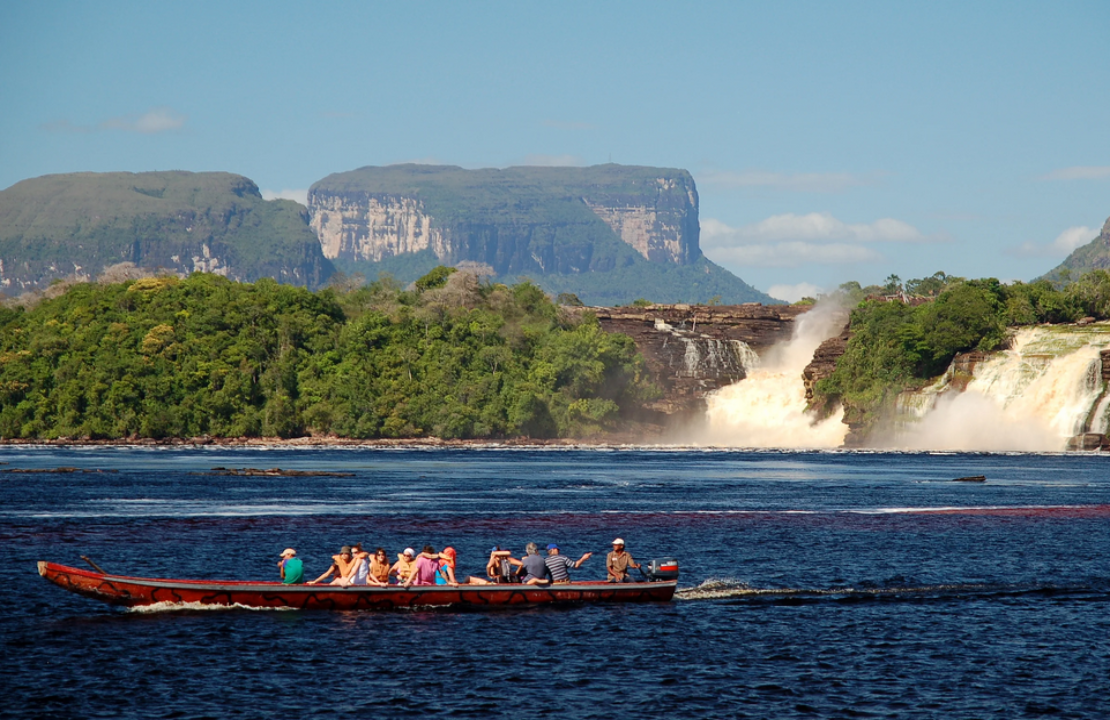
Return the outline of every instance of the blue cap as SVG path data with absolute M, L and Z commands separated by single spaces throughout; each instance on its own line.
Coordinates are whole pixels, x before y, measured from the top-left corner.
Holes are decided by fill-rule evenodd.
M 500 550 L 499 546 L 494 546 L 490 551 L 491 553 L 496 552 L 497 552 Z
M 552 543 L 547 545 L 547 550 L 558 550 L 559 548 L 556 544 Z

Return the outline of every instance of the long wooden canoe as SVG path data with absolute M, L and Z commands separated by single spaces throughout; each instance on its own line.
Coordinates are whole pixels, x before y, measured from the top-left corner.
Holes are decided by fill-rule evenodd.
M 39 574 L 65 590 L 117 606 L 138 607 L 160 604 L 266 608 L 285 608 L 305 610 L 362 610 L 449 606 L 475 608 L 553 604 L 632 602 L 664 602 L 672 600 L 678 580 L 614 584 L 602 582 L 575 582 L 543 586 L 513 584 L 483 585 L 390 587 L 314 585 L 288 585 L 276 582 L 160 579 L 112 575 L 41 561 L 38 565 Z

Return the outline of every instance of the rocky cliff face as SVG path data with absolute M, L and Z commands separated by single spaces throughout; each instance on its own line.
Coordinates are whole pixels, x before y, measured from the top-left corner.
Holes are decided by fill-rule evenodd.
M 845 353 L 851 334 L 846 325 L 839 335 L 825 340 L 818 346 L 811 361 L 803 370 L 802 378 L 805 389 L 805 396 L 810 409 L 820 417 L 826 416 L 832 409 L 827 407 L 822 403 L 815 403 L 814 387 L 817 382 L 830 376 L 835 371 L 837 361 Z
M 329 195 L 321 193 L 313 197 L 310 225 L 320 241 L 325 257 L 377 262 L 393 256 L 430 250 L 440 258 L 446 258 L 456 254 L 456 249 L 442 228 L 434 227 L 431 216 L 426 213 L 422 202 L 414 197 L 392 196 L 374 196 L 359 199 L 341 195 Z
M 0 291 L 13 295 L 45 286 L 57 278 L 94 279 L 106 268 L 128 262 L 140 268 L 183 274 L 209 272 L 247 282 L 268 276 L 287 283 L 313 287 L 321 286 L 334 270 L 307 224 L 307 212 L 293 201 L 263 201 L 256 184 L 244 177 L 225 173 L 158 172 L 154 173 L 81 173 L 48 176 L 27 180 L 0 192 Z
M 743 379 L 756 356 L 776 343 L 790 338 L 796 318 L 810 308 L 802 306 L 770 306 L 749 304 L 736 306 L 661 305 L 644 307 L 593 308 L 603 329 L 629 335 L 635 342 L 655 380 L 664 391 L 664 396 L 649 408 L 669 416 L 703 412 L 705 394 Z
M 698 199 L 692 178 L 681 176 L 656 177 L 653 188 L 650 184 L 642 197 L 634 199 L 597 192 L 591 198 L 583 197 L 585 204 L 612 229 L 617 236 L 649 261 L 684 265 L 696 259 L 700 252 L 698 241 L 700 230 L 698 223 Z
M 476 170 L 448 167 L 402 165 L 366 168 L 329 176 L 309 189 L 310 224 L 320 240 L 325 256 L 335 260 L 372 261 L 428 250 L 443 264 L 467 260 L 490 264 L 497 274 L 583 272 L 629 265 L 631 253 L 651 262 L 685 265 L 700 257 L 697 194 L 692 177 L 684 170 L 612 166 L 589 168 L 519 168 Z

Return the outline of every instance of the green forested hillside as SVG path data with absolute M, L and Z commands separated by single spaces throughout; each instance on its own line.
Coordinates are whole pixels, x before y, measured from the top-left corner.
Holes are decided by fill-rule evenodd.
M 1059 285 L 1064 285 L 1079 277 L 1084 273 L 1097 269 L 1110 269 L 1110 218 L 1104 225 L 1100 234 L 1089 242 L 1077 248 L 1059 265 L 1047 273 L 1042 277 Z
M 241 281 L 272 277 L 284 282 L 312 287 L 321 286 L 334 270 L 309 227 L 305 208 L 289 200 L 264 201 L 256 185 L 248 178 L 228 173 L 140 172 L 52 174 L 24 181 L 0 192 L 0 290 L 10 294 L 47 286 L 53 279 L 66 277 L 95 278 L 106 267 L 125 262 L 153 270 L 160 268 L 182 274 L 198 271 L 213 271 Z
M 644 380 L 641 361 L 628 337 L 603 333 L 592 318 L 564 316 L 535 285 L 482 285 L 472 276 L 437 267 L 407 293 L 386 279 L 351 293 L 313 292 L 264 280 L 245 285 L 207 274 L 146 279 L 114 285 L 78 284 L 63 295 L 32 308 L 0 308 L 0 438 L 224 436 L 296 436 L 308 433 L 333 433 L 356 438 L 440 436 L 444 438 L 584 435 L 610 426 L 655 390 Z

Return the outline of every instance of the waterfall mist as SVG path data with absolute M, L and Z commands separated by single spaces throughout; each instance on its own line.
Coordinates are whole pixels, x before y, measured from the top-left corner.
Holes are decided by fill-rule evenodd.
M 847 311 L 836 303 L 822 303 L 797 319 L 791 340 L 773 347 L 760 358 L 758 364 L 749 368 L 745 379 L 707 396 L 707 421 L 705 430 L 697 439 L 698 444 L 761 448 L 834 448 L 841 445 L 849 428 L 841 422 L 839 411 L 821 422 L 807 412 L 802 372 L 821 343 L 841 331 L 847 319 Z

